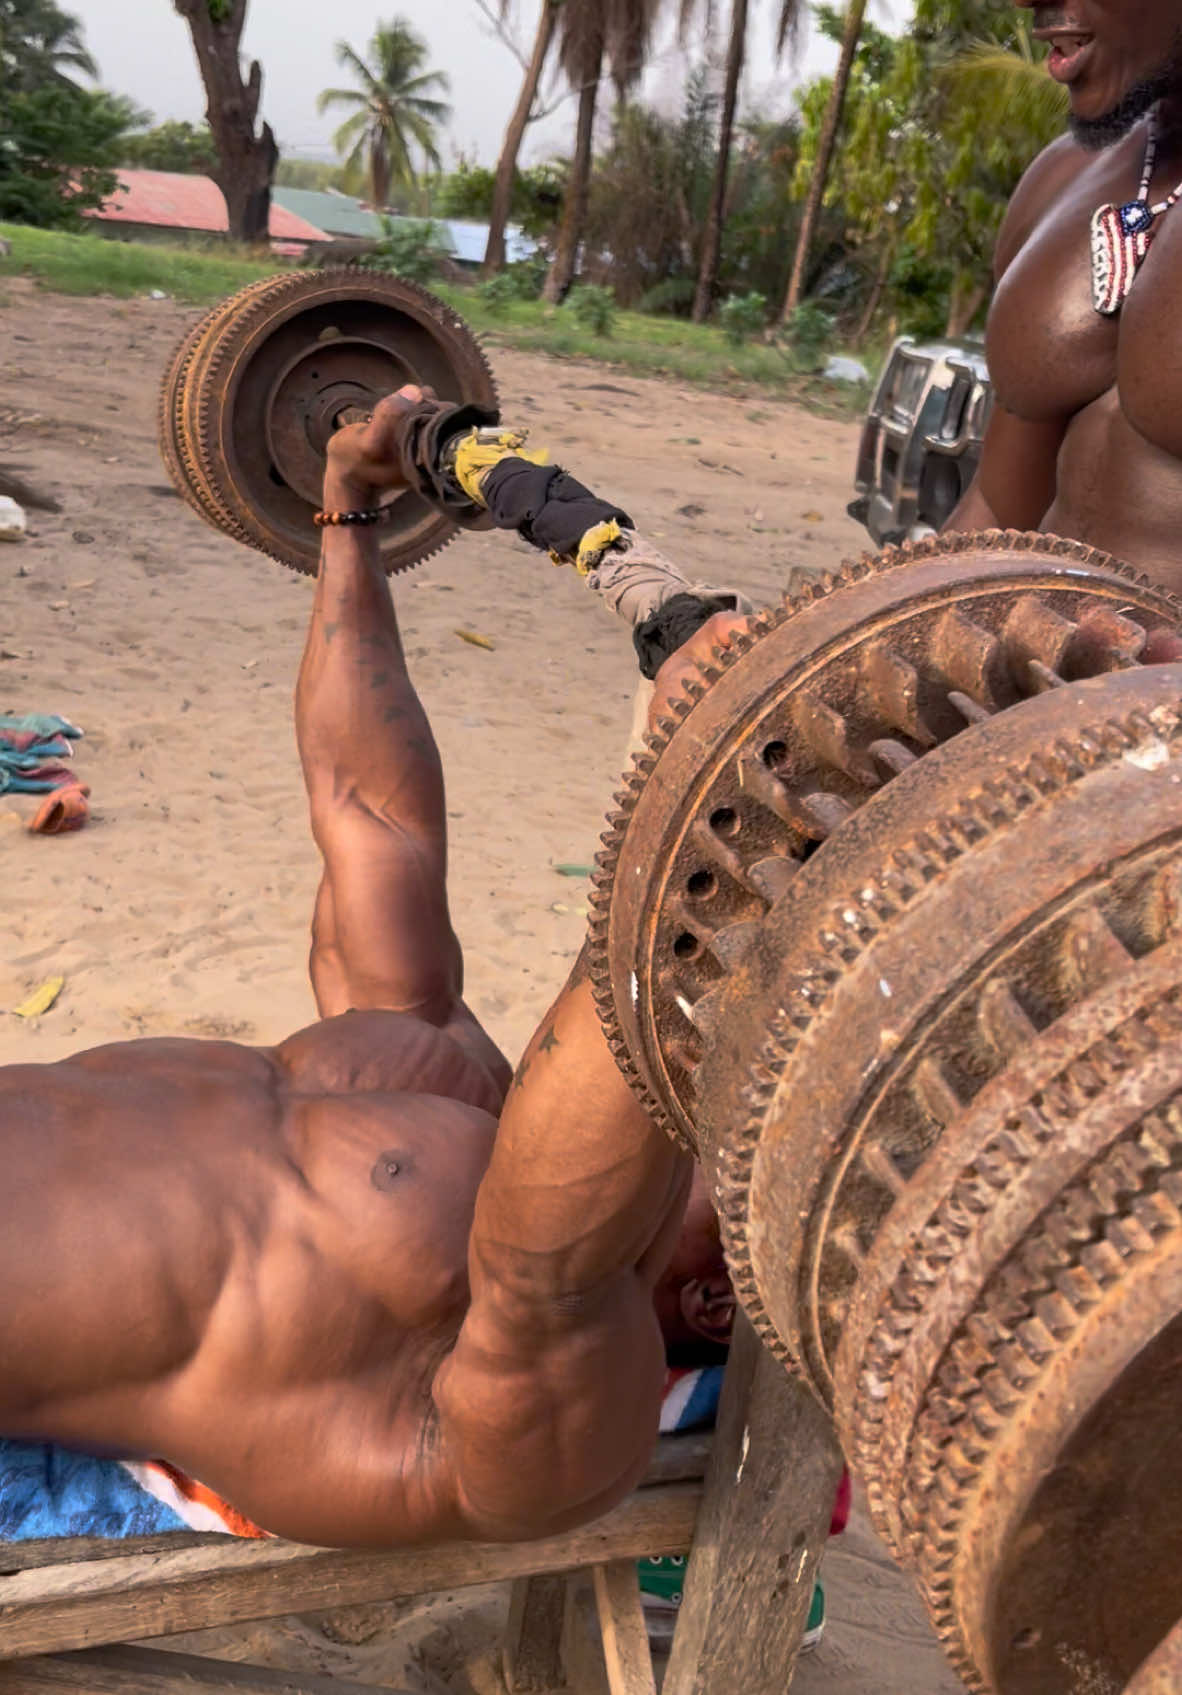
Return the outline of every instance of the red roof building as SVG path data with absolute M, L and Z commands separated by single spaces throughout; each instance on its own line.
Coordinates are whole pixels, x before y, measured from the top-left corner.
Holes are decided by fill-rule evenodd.
M 229 219 L 223 195 L 212 179 L 202 176 L 146 170 L 120 169 L 118 190 L 99 208 L 86 214 L 107 227 L 106 234 L 128 235 L 171 232 L 227 236 Z M 309 245 L 329 243 L 332 237 L 273 201 L 270 214 L 270 241 L 301 250 Z

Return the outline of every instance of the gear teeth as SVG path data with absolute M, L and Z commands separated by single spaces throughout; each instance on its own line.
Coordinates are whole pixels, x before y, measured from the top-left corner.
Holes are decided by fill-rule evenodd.
M 871 764 L 854 740 L 849 720 L 811 691 L 802 690 L 795 697 L 791 706 L 794 725 L 802 740 L 820 762 L 841 771 L 857 783 L 872 789 L 879 786 L 879 780 Z
M 927 1056 L 915 1068 L 911 1084 L 912 1093 L 923 1112 L 940 1126 L 947 1126 L 956 1120 L 963 1110 L 964 1104 L 941 1065 L 934 1057 Z
M 981 625 L 955 606 L 943 615 L 933 632 L 931 657 L 953 690 L 968 697 L 988 714 L 995 713 L 1004 703 L 997 694 L 999 665 L 1002 655 L 1002 643 L 994 633 Z
M 805 796 L 801 804 L 809 822 L 809 835 L 815 839 L 823 840 L 840 828 L 841 824 L 852 815 L 855 809 L 850 802 L 837 795 L 822 791 L 816 791 Z
M 714 1034 L 718 1026 L 724 992 L 724 987 L 720 985 L 704 993 L 689 1008 L 679 1000 L 682 1010 L 693 1025 L 704 1037 L 709 1038 Z
M 1081 616 L 1069 653 L 1071 669 L 1076 676 L 1089 676 L 1113 669 L 1124 668 L 1139 662 L 1149 636 L 1146 629 L 1122 613 L 1106 607 L 1098 607 Z
M 729 972 L 737 969 L 743 964 L 757 944 L 762 927 L 758 921 L 747 921 L 730 925 L 720 930 L 710 938 L 707 945 L 718 962 Z
M 667 1032 L 690 1029 L 670 1003 L 680 993 L 692 1004 L 710 989 L 721 964 L 710 945 L 714 933 L 760 918 L 798 876 L 810 843 L 824 842 L 876 786 L 908 771 L 927 749 L 951 738 L 992 699 L 1003 708 L 1034 681 L 1013 678 L 1014 641 L 1031 634 L 1020 620 L 1008 625 L 1016 606 L 1048 597 L 1073 615 L 1062 621 L 1070 636 L 1090 604 L 1117 604 L 1123 615 L 1156 627 L 1182 623 L 1182 607 L 1158 589 L 1126 589 L 1138 576 L 1105 556 L 1059 539 L 995 532 L 937 538 L 845 564 L 819 581 L 793 576 L 781 604 L 753 618 L 741 640 L 709 653 L 650 730 L 605 838 L 591 904 L 604 921 L 593 930 L 594 946 L 614 960 L 611 992 L 597 999 L 606 1029 L 626 1034 L 636 1092 L 657 1092 L 684 1139 L 692 1138 L 697 1091 L 666 1075 L 660 1061 Z M 889 854 L 859 925 L 879 924 L 897 901 L 929 878 L 926 850 L 908 859 Z M 1005 820 L 993 796 L 951 820 L 934 849 L 945 864 Z M 942 619 L 945 665 L 982 697 L 966 717 L 949 700 L 950 675 L 936 664 L 934 634 Z M 1098 736 L 1090 753 L 1070 737 L 1070 757 L 1081 771 L 1110 756 Z M 1044 775 L 1008 807 L 1011 818 L 1028 807 L 1053 775 L 1050 758 Z M 706 947 L 673 963 L 668 950 L 683 933 L 697 937 Z M 648 784 L 676 743 L 679 779 Z M 747 661 L 770 638 L 783 643 L 783 666 L 778 652 Z M 860 941 L 843 931 L 833 970 Z M 644 959 L 637 1000 L 630 961 Z M 725 679 L 726 707 L 708 696 Z M 824 638 L 810 654 L 808 632 L 825 629 Z M 1105 577 L 1094 589 L 1087 582 L 1092 568 Z M 786 1026 L 796 1040 L 799 1006 Z M 990 551 L 1022 555 L 993 562 Z M 915 566 L 929 573 L 918 588 Z
M 936 744 L 937 736 L 924 721 L 919 708 L 919 678 L 917 669 L 884 641 L 877 641 L 864 651 L 861 668 L 862 684 L 886 723 L 926 749 Z
M 948 697 L 950 703 L 969 726 L 985 722 L 992 716 L 991 712 L 976 700 L 960 691 L 952 690 Z
M 867 1141 L 859 1152 L 860 1163 L 874 1181 L 889 1192 L 894 1199 L 898 1199 L 906 1190 L 906 1180 L 894 1159 L 881 1143 Z
M 757 862 L 748 869 L 747 876 L 749 883 L 770 906 L 779 899 L 793 883 L 800 869 L 800 861 L 786 857 L 772 856 Z
M 1014 679 L 1021 688 L 1031 661 L 1036 661 L 1059 676 L 1063 674 L 1067 659 L 1078 634 L 1079 624 L 1062 616 L 1035 594 L 1027 594 L 1016 603 L 1003 628 L 1003 639 Z
M 1037 1028 L 1007 983 L 998 977 L 986 985 L 978 1001 L 977 1016 L 980 1032 L 990 1050 L 1001 1060 L 1006 1061 L 1024 1052 L 1037 1034 Z
M 1064 927 L 1061 946 L 1064 966 L 1076 983 L 1088 990 L 1097 988 L 1114 976 L 1126 970 L 1131 962 L 1131 956 L 1124 944 L 1107 923 L 1097 906 L 1088 905 L 1072 915 Z

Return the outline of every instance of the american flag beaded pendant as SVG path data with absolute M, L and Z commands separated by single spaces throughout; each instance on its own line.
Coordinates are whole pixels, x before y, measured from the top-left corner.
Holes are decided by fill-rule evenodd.
M 1148 193 L 1156 160 L 1157 144 L 1156 114 L 1151 114 L 1142 177 L 1136 198 L 1121 205 L 1107 204 L 1095 210 L 1091 223 L 1092 292 L 1094 309 L 1103 316 L 1112 316 L 1119 312 L 1133 285 L 1137 272 L 1149 249 L 1157 220 L 1182 197 L 1182 183 L 1157 205 L 1149 204 Z

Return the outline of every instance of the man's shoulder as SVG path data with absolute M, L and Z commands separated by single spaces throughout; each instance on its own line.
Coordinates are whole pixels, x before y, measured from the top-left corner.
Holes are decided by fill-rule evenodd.
M 503 1091 L 461 1038 L 464 1030 L 440 1026 L 407 1011 L 366 1008 L 324 1020 L 288 1038 L 274 1052 L 289 1087 L 304 1095 L 408 1094 L 447 1098 L 496 1116 L 502 1103 Z
M 1067 131 L 1054 140 L 1037 155 L 1024 173 L 1007 206 L 995 250 L 995 276 L 999 279 L 1021 249 L 1042 214 L 1079 170 L 1089 156 Z

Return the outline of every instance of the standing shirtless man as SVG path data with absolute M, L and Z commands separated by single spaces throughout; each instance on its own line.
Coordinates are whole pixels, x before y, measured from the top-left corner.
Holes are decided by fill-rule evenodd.
M 1177 0 L 1018 0 L 1033 10 L 1034 36 L 1050 44 L 1048 72 L 1070 92 L 1071 133 L 1049 146 L 1028 170 L 1010 203 L 999 238 L 996 259 L 997 287 L 987 326 L 987 357 L 996 397 L 978 475 L 946 527 L 961 530 L 1008 526 L 1057 533 L 1111 551 L 1175 591 L 1182 591 L 1182 205 L 1157 212 L 1149 226 L 1150 244 L 1123 307 L 1106 315 L 1094 305 L 1091 227 L 1096 210 L 1137 201 L 1152 131 L 1157 141 L 1146 199 L 1156 209 L 1182 184 L 1182 4 Z
M 528 1049 L 516 1078 L 462 1000 L 461 958 L 446 904 L 445 798 L 437 749 L 407 672 L 394 611 L 372 530 L 328 527 L 297 696 L 298 739 L 324 871 L 314 922 L 311 975 L 322 1022 L 267 1051 L 193 1040 L 139 1041 L 98 1050 L 56 1065 L 0 1068 L 0 1434 L 126 1457 L 158 1456 L 200 1480 L 269 1532 L 326 1545 L 393 1545 L 468 1537 L 497 1540 L 543 1536 L 603 1513 L 642 1476 L 657 1430 L 667 1345 L 727 1336 L 734 1305 L 705 1196 L 685 1220 L 692 1165 L 642 1113 L 605 1045 L 585 974 L 578 968 Z M 398 485 L 398 420 L 422 396 L 408 390 L 331 444 L 325 509 L 356 514 Z

